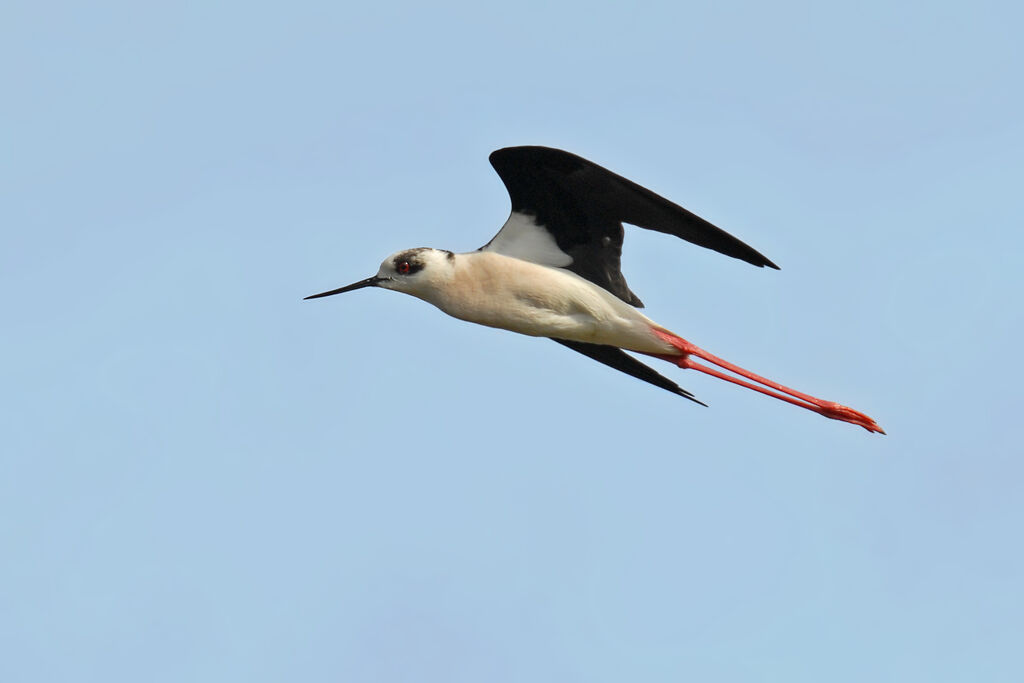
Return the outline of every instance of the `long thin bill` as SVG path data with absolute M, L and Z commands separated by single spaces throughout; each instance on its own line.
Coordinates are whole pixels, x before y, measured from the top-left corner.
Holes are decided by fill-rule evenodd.
M 383 278 L 375 276 L 363 280 L 337 289 L 336 289 L 308 296 L 303 300 L 315 299 L 356 290 L 363 288 L 377 285 Z

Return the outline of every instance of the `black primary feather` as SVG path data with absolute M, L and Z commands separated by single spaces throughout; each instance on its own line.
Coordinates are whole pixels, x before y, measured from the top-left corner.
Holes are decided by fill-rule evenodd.
M 624 233 L 622 222 L 676 236 L 692 243 L 747 262 L 755 266 L 779 268 L 758 251 L 707 221 L 647 189 L 596 164 L 571 153 L 547 147 L 525 146 L 500 149 L 490 155 L 489 160 L 509 191 L 513 212 L 528 215 L 551 233 L 559 248 L 573 259 L 568 269 L 606 289 L 628 303 L 642 308 L 642 302 L 628 287 L 620 269 L 621 250 Z
M 695 402 L 706 407 L 705 403 L 695 398 L 693 394 L 648 366 L 614 346 L 585 343 L 552 338 L 556 342 L 608 366 Z

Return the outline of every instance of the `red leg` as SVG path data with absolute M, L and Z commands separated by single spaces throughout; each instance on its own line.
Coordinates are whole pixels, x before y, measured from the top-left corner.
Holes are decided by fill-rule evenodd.
M 675 363 L 680 367 L 693 369 L 745 387 L 801 407 L 811 410 L 829 418 L 848 422 L 862 427 L 871 432 L 885 433 L 871 417 L 835 402 L 823 400 L 792 389 L 751 372 L 717 357 L 681 338 L 664 330 L 653 328 L 656 335 L 682 352 L 682 356 L 666 355 L 657 356 L 663 359 Z M 693 361 L 689 356 L 696 356 L 733 373 L 757 383 L 747 382 Z

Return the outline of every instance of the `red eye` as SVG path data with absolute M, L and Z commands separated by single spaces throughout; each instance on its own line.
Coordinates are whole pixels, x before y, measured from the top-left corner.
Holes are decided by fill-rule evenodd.
M 397 265 L 396 269 L 399 274 L 410 274 L 411 268 L 409 261 L 402 261 Z

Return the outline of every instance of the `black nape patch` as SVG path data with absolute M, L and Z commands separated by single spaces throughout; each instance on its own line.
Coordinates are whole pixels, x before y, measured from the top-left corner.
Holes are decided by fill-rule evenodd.
M 455 258 L 455 254 L 453 252 L 445 250 L 446 255 L 448 260 L 453 262 Z

